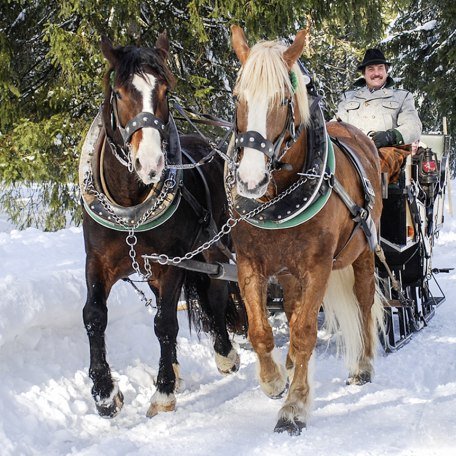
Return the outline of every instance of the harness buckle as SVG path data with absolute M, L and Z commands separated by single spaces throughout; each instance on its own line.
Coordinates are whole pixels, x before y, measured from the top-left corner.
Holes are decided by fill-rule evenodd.
M 325 173 L 324 178 L 327 182 L 328 187 L 331 189 L 334 187 L 335 177 L 334 173 Z

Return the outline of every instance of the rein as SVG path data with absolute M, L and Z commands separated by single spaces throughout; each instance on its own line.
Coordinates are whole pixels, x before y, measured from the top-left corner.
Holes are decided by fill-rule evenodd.
M 232 160 L 221 150 L 223 145 L 231 134 L 234 128 L 234 124 L 232 123 L 207 114 L 202 114 L 188 108 L 183 108 L 176 100 L 173 105 L 173 106 L 183 118 L 185 120 L 191 125 L 198 134 L 212 149 L 210 153 L 197 162 L 188 164 L 167 164 L 166 167 L 171 169 L 190 169 L 199 167 L 211 161 L 217 153 L 226 161 Z M 224 137 L 216 144 L 205 136 L 195 124 L 196 121 L 203 124 L 213 126 L 224 127 L 228 128 L 228 130 Z M 204 118 L 202 119 L 192 119 L 184 112 L 186 111 L 199 116 Z

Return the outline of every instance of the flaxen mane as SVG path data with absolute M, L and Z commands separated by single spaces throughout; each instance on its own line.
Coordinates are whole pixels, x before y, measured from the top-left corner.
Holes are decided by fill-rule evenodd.
M 298 101 L 301 121 L 306 124 L 310 115 L 306 87 L 302 73 L 297 64 L 293 64 L 292 71 L 296 74 L 297 84 L 296 90 L 293 89 L 289 71 L 283 58 L 283 52 L 288 48 L 277 41 L 264 41 L 253 46 L 238 78 L 234 91 L 234 95 L 244 94 L 247 92 L 252 96 L 253 100 L 267 98 L 270 106 L 282 101 L 288 92 L 290 94 L 295 93 Z

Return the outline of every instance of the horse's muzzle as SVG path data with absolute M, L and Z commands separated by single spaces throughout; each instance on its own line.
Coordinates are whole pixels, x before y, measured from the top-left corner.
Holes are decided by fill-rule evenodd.
M 236 174 L 237 189 L 237 193 L 241 196 L 251 199 L 256 199 L 262 197 L 266 192 L 268 187 L 269 181 L 269 174 L 265 173 L 263 178 L 257 183 L 245 182 L 239 177 L 239 173 Z

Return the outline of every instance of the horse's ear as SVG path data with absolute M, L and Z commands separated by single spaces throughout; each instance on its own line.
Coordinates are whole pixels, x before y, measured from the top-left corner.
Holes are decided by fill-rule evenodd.
M 297 33 L 294 41 L 283 54 L 283 57 L 289 69 L 293 66 L 302 54 L 304 50 L 307 45 L 307 41 L 308 29 L 304 30 L 301 30 Z
M 250 51 L 245 35 L 241 27 L 235 25 L 231 25 L 232 45 L 235 52 L 238 58 L 243 66 L 249 55 Z
M 169 41 L 166 30 L 161 33 L 158 36 L 157 40 L 155 44 L 156 49 L 157 49 L 162 52 L 163 55 L 165 59 L 168 57 L 169 51 Z
M 114 68 L 118 61 L 118 51 L 114 48 L 112 43 L 110 39 L 108 37 L 104 36 L 103 36 L 101 40 L 101 50 L 104 56 Z

